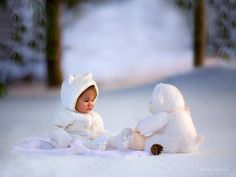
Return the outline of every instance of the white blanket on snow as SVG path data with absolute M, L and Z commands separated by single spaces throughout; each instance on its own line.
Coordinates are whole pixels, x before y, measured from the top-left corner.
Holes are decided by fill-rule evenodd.
M 80 143 L 72 144 L 71 147 L 65 148 L 54 148 L 50 139 L 51 138 L 45 137 L 32 137 L 26 139 L 20 143 L 17 144 L 13 146 L 13 150 L 17 152 L 28 153 L 40 154 L 57 155 L 73 155 L 94 156 L 115 157 L 136 156 L 146 156 L 149 154 L 143 151 L 122 150 L 108 150 L 104 151 L 100 150 L 92 150 L 88 149 Z

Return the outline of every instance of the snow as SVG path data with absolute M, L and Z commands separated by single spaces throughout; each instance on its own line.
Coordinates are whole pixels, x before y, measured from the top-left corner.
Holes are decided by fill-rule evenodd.
M 33 83 L 33 85 L 19 85 L 9 89 L 9 95 L 0 100 L 0 177 L 30 176 L 39 177 L 87 176 L 116 177 L 127 176 L 131 177 L 179 176 L 193 177 L 197 176 L 214 177 L 223 176 L 232 177 L 236 176 L 236 142 L 233 140 L 236 132 L 235 109 L 236 92 L 235 63 L 223 64 L 214 62 L 217 60 L 208 60 L 206 65 L 200 69 L 192 69 L 191 35 L 186 26 L 184 20 L 176 9 L 162 1 L 131 0 L 111 3 L 94 7 L 88 4 L 84 6 L 83 14 L 79 20 L 72 23 L 63 32 L 63 57 L 62 68 L 65 76 L 73 72 L 93 72 L 95 78 L 98 82 L 101 92 L 95 107 L 96 111 L 102 115 L 106 129 L 111 132 L 117 133 L 124 127 L 134 128 L 138 121 L 149 114 L 147 109 L 150 96 L 156 83 L 163 82 L 171 83 L 179 88 L 191 110 L 194 123 L 199 133 L 205 135 L 205 140 L 198 153 L 174 154 L 162 154 L 158 156 L 149 156 L 143 153 L 118 152 L 98 153 L 83 156 L 75 155 L 61 156 L 41 154 L 25 154 L 12 151 L 13 145 L 20 142 L 26 138 L 45 135 L 51 128 L 50 116 L 59 103 L 59 89 L 50 89 L 41 84 Z M 70 22 L 65 16 L 65 22 Z M 155 15 L 156 19 L 150 18 Z
M 49 90 L 43 86 L 23 87 L 16 87 L 9 90 L 9 96 L 0 100 L 1 123 L 0 136 L 0 177 L 27 176 L 60 176 L 101 176 L 106 177 L 115 176 L 133 176 L 137 177 L 146 176 L 161 176 L 165 175 L 170 176 L 235 176 L 236 152 L 235 154 L 236 142 L 233 140 L 236 132 L 235 110 L 236 90 L 235 68 L 230 68 L 216 66 L 212 67 L 204 67 L 185 74 L 178 75 L 162 80 L 156 81 L 151 84 L 135 87 L 110 91 L 102 90 L 95 108 L 103 117 L 106 129 L 111 132 L 117 133 L 124 127 L 135 127 L 138 121 L 148 114 L 147 107 L 151 92 L 157 82 L 165 82 L 173 84 L 179 88 L 191 110 L 194 123 L 199 133 L 205 135 L 205 142 L 197 153 L 175 154 L 162 154 L 159 156 L 149 156 L 142 154 L 128 155 L 124 153 L 109 154 L 96 154 L 88 156 L 71 155 L 67 156 L 61 156 L 37 154 L 23 154 L 12 151 L 12 146 L 28 137 L 37 136 L 41 136 L 50 129 L 50 115 L 59 103 L 59 89 Z

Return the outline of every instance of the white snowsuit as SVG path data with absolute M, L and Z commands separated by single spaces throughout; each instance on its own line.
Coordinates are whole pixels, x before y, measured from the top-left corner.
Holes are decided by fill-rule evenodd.
M 92 78 L 92 74 L 88 74 L 83 76 L 77 75 L 70 75 L 69 79 L 64 81 L 62 85 L 61 92 L 61 98 L 62 106 L 57 110 L 53 116 L 53 123 L 54 127 L 49 135 L 55 147 L 59 147 L 63 148 L 71 146 L 71 144 L 77 141 L 81 141 L 83 145 L 89 149 L 94 150 L 101 149 L 99 150 L 104 150 L 108 148 L 122 149 L 128 147 L 128 139 L 132 133 L 130 129 L 125 129 L 119 134 L 115 136 L 111 136 L 110 134 L 105 131 L 101 117 L 98 113 L 92 111 L 88 113 L 79 113 L 75 108 L 76 102 L 79 96 L 90 86 L 94 85 L 98 96 L 98 90 L 97 86 L 95 82 Z
M 69 147 L 71 144 L 73 140 L 78 140 L 82 141 L 83 145 L 90 149 L 103 149 L 103 151 L 106 147 L 106 143 L 110 135 L 108 135 L 104 129 L 103 123 L 101 118 L 100 115 L 93 111 L 89 113 L 84 114 L 76 112 L 71 111 L 62 107 L 61 106 L 54 116 L 53 125 L 55 126 L 53 131 L 51 133 L 51 138 L 54 144 L 54 146 L 59 147 Z
M 185 103 L 183 98 L 181 94 L 177 88 L 169 84 L 162 84 L 157 84 L 153 91 L 150 103 L 150 112 L 153 114 L 150 116 L 145 118 L 139 122 L 136 128 L 141 134 L 145 136 L 145 151 L 150 152 L 152 145 L 159 144 L 163 146 L 163 152 L 171 153 L 182 152 L 189 152 L 196 151 L 202 141 L 202 137 L 198 135 L 189 112 L 186 109 Z

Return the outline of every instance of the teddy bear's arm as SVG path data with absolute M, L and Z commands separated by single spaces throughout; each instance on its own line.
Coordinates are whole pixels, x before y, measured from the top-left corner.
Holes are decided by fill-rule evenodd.
M 136 130 L 142 134 L 142 135 L 147 136 L 151 135 L 152 134 L 158 130 L 162 128 L 169 122 L 169 118 L 167 113 L 158 113 L 158 114 L 150 116 L 146 118 L 145 118 L 139 122 L 136 128 Z
M 191 111 L 188 105 L 185 106 L 185 112 L 186 110 L 189 114 L 190 115 L 191 115 Z

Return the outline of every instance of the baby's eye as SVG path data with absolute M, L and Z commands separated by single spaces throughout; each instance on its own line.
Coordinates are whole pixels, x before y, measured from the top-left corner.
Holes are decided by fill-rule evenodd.
M 89 100 L 84 100 L 84 102 L 89 102 Z

